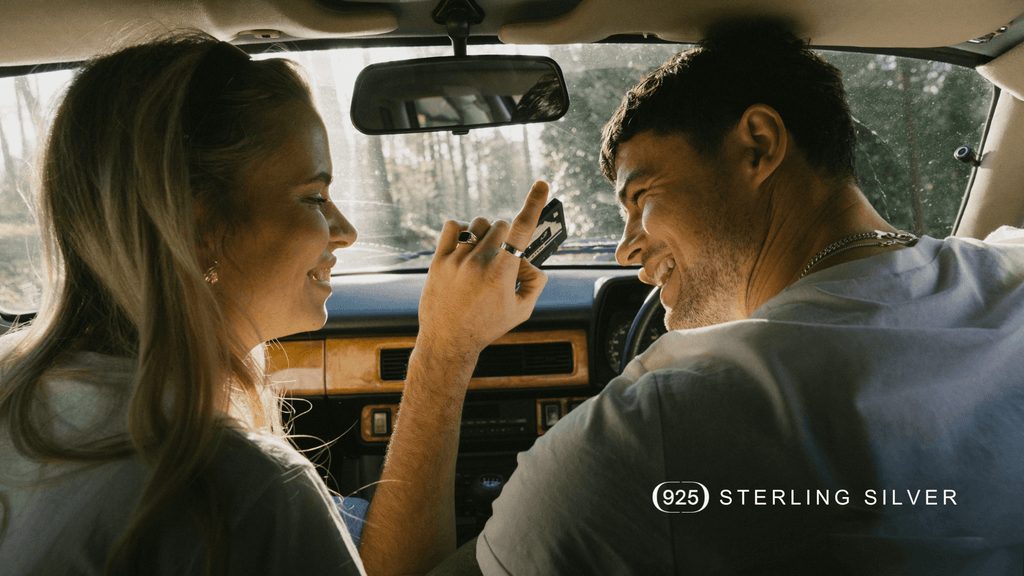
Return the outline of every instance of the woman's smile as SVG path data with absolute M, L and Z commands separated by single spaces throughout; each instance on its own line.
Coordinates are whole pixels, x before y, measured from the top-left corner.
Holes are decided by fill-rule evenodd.
M 281 148 L 255 164 L 246 173 L 238 204 L 244 212 L 241 226 L 226 240 L 219 279 L 220 288 L 246 315 L 234 322 L 241 334 L 255 331 L 253 344 L 297 333 L 320 329 L 326 320 L 325 302 L 331 291 L 330 274 L 336 260 L 332 251 L 351 245 L 356 239 L 356 231 L 330 199 L 329 186 L 332 180 L 332 166 L 326 131 L 319 116 L 308 107 L 296 105 L 281 111 L 281 120 L 291 128 Z

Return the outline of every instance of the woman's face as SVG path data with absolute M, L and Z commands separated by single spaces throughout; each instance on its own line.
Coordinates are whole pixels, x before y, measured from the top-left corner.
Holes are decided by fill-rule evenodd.
M 332 165 L 326 131 L 318 114 L 304 105 L 293 105 L 281 111 L 278 118 L 290 128 L 282 147 L 268 157 L 255 163 L 245 172 L 239 204 L 239 223 L 226 238 L 217 276 L 220 289 L 235 306 L 229 307 L 229 318 L 246 344 L 251 345 L 299 332 L 320 329 L 326 321 L 325 303 L 331 292 L 330 271 L 336 260 L 332 253 L 355 242 L 357 233 L 329 198 L 328 187 L 332 179 Z

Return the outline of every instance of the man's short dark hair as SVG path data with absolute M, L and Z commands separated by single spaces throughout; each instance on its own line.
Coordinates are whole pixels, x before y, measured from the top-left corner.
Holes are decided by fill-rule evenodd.
M 716 156 L 726 134 L 752 104 L 765 104 L 776 110 L 811 165 L 824 177 L 831 179 L 853 178 L 856 135 L 839 70 L 807 48 L 806 44 L 781 27 L 767 23 L 740 23 L 720 28 L 701 41 L 696 48 L 678 54 L 665 64 L 645 77 L 629 91 L 603 131 L 601 166 L 606 178 L 615 183 L 617 147 L 639 134 L 650 130 L 659 135 L 683 133 L 698 153 L 709 158 Z

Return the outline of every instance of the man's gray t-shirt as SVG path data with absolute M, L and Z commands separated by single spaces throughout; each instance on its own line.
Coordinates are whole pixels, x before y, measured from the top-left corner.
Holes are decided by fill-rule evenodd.
M 519 467 L 494 505 L 494 513 L 477 542 L 477 558 L 484 574 L 688 574 L 693 573 L 1020 574 L 1024 565 L 1024 284 L 1024 247 L 924 238 L 913 248 L 835 266 L 796 282 L 742 321 L 666 334 L 595 397 L 564 418 L 519 459 Z M 691 492 L 701 507 L 666 504 Z

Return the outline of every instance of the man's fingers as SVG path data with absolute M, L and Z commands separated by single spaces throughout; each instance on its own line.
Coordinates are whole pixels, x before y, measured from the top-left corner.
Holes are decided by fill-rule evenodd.
M 537 181 L 533 186 L 528 194 L 523 207 L 512 223 L 511 229 L 505 242 L 518 250 L 525 250 L 536 228 L 547 199 L 549 188 L 547 183 L 543 181 Z

